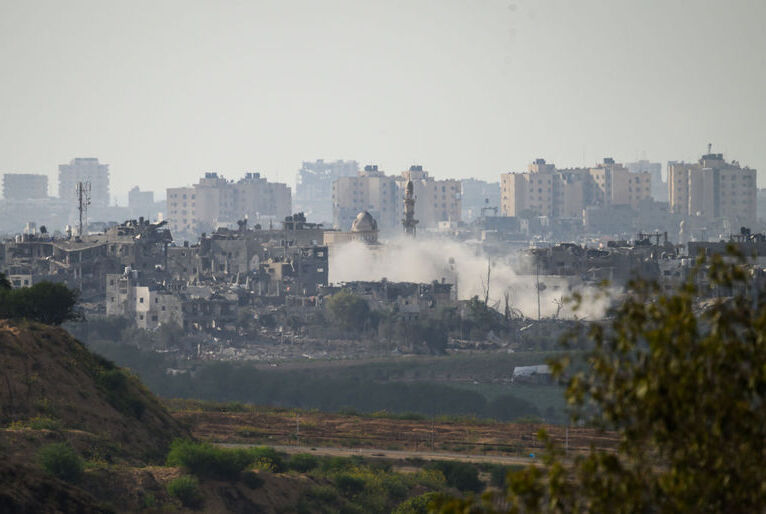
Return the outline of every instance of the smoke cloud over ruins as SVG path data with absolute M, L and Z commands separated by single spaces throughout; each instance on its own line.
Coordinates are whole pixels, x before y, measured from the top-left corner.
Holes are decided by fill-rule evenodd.
M 360 281 L 378 281 L 384 279 L 394 282 L 418 282 L 443 281 L 457 285 L 458 297 L 462 301 L 477 295 L 482 300 L 486 293 L 488 256 L 481 248 L 446 240 L 414 239 L 402 236 L 377 247 L 354 241 L 330 250 L 330 283 Z M 489 285 L 489 305 L 502 313 L 505 307 L 505 296 L 507 292 L 510 307 L 531 318 L 537 318 L 536 276 L 518 274 L 509 261 L 494 257 L 490 259 L 491 266 Z M 571 295 L 570 282 L 564 277 L 541 276 L 540 313 L 542 317 L 557 316 L 563 318 L 573 317 L 595 319 L 602 317 L 608 305 L 607 299 L 600 295 L 595 287 L 577 286 L 577 291 L 589 300 L 575 314 L 563 299 Z

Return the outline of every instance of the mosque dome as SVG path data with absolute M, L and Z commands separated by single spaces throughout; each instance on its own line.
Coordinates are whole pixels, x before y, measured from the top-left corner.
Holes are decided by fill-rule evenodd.
M 356 217 L 352 224 L 351 232 L 364 232 L 377 231 L 377 223 L 370 213 L 366 211 L 361 211 Z

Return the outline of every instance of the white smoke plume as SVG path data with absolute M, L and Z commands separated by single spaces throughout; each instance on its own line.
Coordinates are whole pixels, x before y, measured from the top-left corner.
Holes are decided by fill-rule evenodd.
M 401 237 L 376 246 L 369 246 L 357 241 L 330 248 L 329 279 L 331 283 L 358 281 L 377 281 L 384 279 L 395 282 L 414 282 L 423 283 L 442 280 L 453 284 L 457 282 L 459 299 L 468 299 L 476 295 L 483 299 L 486 293 L 488 257 L 477 247 L 463 243 L 438 239 L 414 239 Z M 562 318 L 583 317 L 591 320 L 601 318 L 608 306 L 608 300 L 598 295 L 595 288 L 572 286 L 566 278 L 561 277 L 541 276 L 540 313 L 543 318 L 557 315 Z M 502 312 L 505 307 L 505 294 L 508 293 L 510 306 L 531 318 L 538 318 L 538 300 L 536 292 L 537 277 L 517 274 L 512 267 L 509 259 L 494 258 L 490 259 L 489 305 Z M 588 299 L 576 313 L 571 312 L 571 304 L 561 305 L 561 300 L 576 291 Z

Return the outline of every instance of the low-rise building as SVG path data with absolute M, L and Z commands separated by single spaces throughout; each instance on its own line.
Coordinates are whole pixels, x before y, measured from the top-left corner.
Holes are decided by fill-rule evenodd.
M 124 317 L 132 320 L 138 328 L 152 330 L 166 324 L 173 324 L 182 327 L 184 323 L 181 298 L 151 281 L 142 281 L 138 272 L 128 268 L 123 274 L 106 274 L 106 315 Z

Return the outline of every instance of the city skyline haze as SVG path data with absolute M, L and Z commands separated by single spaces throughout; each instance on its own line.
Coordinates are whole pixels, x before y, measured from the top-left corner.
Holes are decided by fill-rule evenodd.
M 766 112 L 766 31 L 762 31 L 766 3 L 757 1 L 648 1 L 476 1 L 356 2 L 345 0 L 319 2 L 233 1 L 77 2 L 0 2 L 0 61 L 5 77 L 0 83 L 0 173 L 44 173 L 56 184 L 57 166 L 77 157 L 96 157 L 110 168 L 112 193 L 124 204 L 133 185 L 164 195 L 165 188 L 195 184 L 205 171 L 215 171 L 235 180 L 250 170 L 291 186 L 302 161 L 346 159 L 378 164 L 387 174 L 397 174 L 417 163 L 440 179 L 471 177 L 496 182 L 503 171 L 523 171 L 538 156 L 561 167 L 591 165 L 609 155 L 622 162 L 640 159 L 696 161 L 712 142 L 713 150 L 754 169 L 766 168 L 764 116 Z

